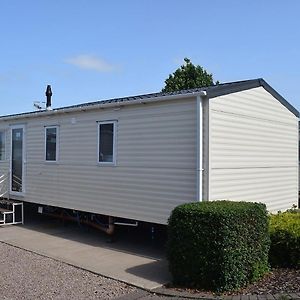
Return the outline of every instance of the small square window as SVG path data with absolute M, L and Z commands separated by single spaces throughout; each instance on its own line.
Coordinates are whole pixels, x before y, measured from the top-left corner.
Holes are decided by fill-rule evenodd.
M 99 135 L 98 138 L 98 162 L 101 163 L 110 163 L 114 164 L 115 162 L 115 126 L 116 122 L 100 122 L 98 126 Z
M 58 132 L 58 127 L 54 126 L 50 126 L 52 127 L 46 127 L 45 130 L 45 160 L 48 161 L 57 161 L 58 149 L 58 142 L 57 138 Z

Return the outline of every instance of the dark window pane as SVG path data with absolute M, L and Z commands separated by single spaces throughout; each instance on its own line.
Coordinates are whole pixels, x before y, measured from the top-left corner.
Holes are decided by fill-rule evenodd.
M 57 132 L 56 128 L 47 128 L 46 131 L 46 160 L 49 161 L 56 161 L 56 135 L 57 137 L 56 130 Z
M 12 185 L 12 191 L 18 192 L 22 192 L 22 184 L 23 162 L 23 130 L 22 128 L 18 128 L 16 129 L 12 129 L 12 171 L 11 175 Z
M 100 141 L 99 148 L 99 162 L 113 162 L 113 149 L 114 131 L 114 127 L 113 123 L 109 123 L 111 124 L 100 124 L 99 137 L 99 143 Z
M 4 160 L 5 158 L 5 136 L 4 132 L 0 132 L 0 160 Z

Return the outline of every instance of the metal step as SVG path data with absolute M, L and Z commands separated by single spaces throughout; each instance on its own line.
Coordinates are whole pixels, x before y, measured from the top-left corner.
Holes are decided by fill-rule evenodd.
M 0 226 L 8 225 L 23 224 L 23 219 L 24 213 L 23 206 L 23 202 L 15 200 L 7 199 L 0 199 Z

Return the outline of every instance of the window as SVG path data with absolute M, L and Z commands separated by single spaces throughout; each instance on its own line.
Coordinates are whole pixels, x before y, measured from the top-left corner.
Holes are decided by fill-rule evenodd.
M 45 127 L 45 160 L 48 161 L 54 161 L 54 162 L 58 160 L 58 138 L 57 140 L 58 132 L 58 127 L 56 126 L 53 126 L 49 127 Z
M 6 160 L 5 159 L 5 133 L 4 131 L 0 131 L 0 161 Z
M 115 162 L 115 132 L 116 122 L 112 121 L 108 122 L 99 122 L 98 125 L 98 162 L 103 164 L 107 163 L 114 164 Z

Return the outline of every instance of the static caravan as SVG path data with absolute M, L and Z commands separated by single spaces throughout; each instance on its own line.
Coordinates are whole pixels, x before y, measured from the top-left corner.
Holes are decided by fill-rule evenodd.
M 100 101 L 60 108 L 51 108 L 48 95 L 47 107 L 43 110 L 0 117 L 0 177 L 8 179 L 0 181 L 2 196 L 21 201 L 101 215 L 160 224 L 166 224 L 171 211 L 176 206 L 186 202 L 224 199 L 263 202 L 271 212 L 288 209 L 298 202 L 298 111 L 262 79 L 255 79 L 169 93 L 158 93 Z

